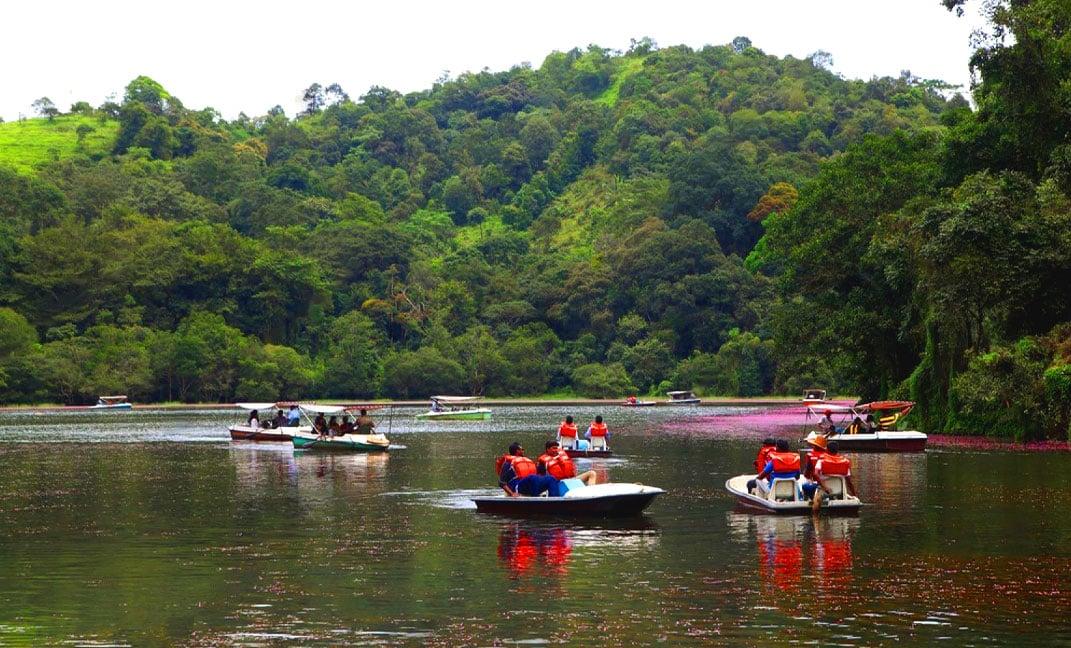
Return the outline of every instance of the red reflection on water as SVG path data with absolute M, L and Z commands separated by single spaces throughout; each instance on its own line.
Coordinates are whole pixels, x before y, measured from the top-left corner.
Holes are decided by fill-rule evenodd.
M 508 568 L 511 578 L 518 578 L 534 572 L 535 568 L 541 565 L 545 573 L 558 577 L 567 575 L 569 562 L 573 548 L 572 538 L 566 528 L 556 527 L 526 527 L 515 522 L 503 527 L 500 534 L 497 552 L 499 561 Z

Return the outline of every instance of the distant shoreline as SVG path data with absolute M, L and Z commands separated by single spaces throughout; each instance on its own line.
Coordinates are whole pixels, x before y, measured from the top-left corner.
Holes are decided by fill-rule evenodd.
M 490 407 L 517 406 L 540 406 L 555 407 L 578 406 L 596 406 L 621 407 L 624 399 L 595 399 L 487 398 L 480 401 L 480 405 Z M 698 406 L 702 407 L 715 406 L 769 406 L 802 405 L 802 401 L 795 397 L 763 396 L 765 397 L 716 397 L 704 398 Z M 235 403 L 133 403 L 133 409 L 142 411 L 153 410 L 168 410 L 172 411 L 234 409 Z M 21 412 L 92 411 L 89 406 L 70 406 L 50 404 L 18 405 L 0 407 L 0 413 Z M 362 401 L 335 399 L 313 399 L 305 402 L 333 402 L 366 403 L 370 405 L 405 407 L 415 407 L 428 406 L 428 399 L 391 401 L 374 400 Z M 669 405 L 665 400 L 657 400 L 655 407 L 679 407 L 683 409 L 688 406 Z

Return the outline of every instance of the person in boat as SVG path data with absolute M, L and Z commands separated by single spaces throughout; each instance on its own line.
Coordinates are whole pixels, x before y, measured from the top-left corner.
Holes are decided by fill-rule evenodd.
M 591 449 L 598 450 L 603 450 L 607 448 L 607 442 L 610 436 L 610 433 L 601 415 L 597 415 L 585 433 L 585 437 L 591 444 Z
M 372 434 L 375 427 L 375 424 L 373 420 L 368 414 L 366 409 L 361 409 L 356 420 L 356 428 L 355 432 L 358 434 Z
M 331 416 L 328 422 L 328 428 L 330 436 L 338 436 L 341 434 L 340 429 L 340 424 L 336 416 Z
M 789 479 L 798 480 L 800 476 L 800 458 L 799 453 L 790 451 L 789 442 L 785 439 L 777 439 L 775 450 L 768 453 L 768 460 L 762 471 L 756 476 L 756 488 L 765 494 L 772 485 L 774 479 Z
M 499 476 L 499 485 L 509 496 L 516 496 L 517 481 L 537 473 L 536 463 L 524 455 L 524 450 L 519 442 L 514 442 L 509 447 L 508 453 L 496 459 L 496 471 Z
M 355 429 L 353 422 L 351 422 L 349 416 L 344 414 L 341 418 L 341 421 L 339 427 L 339 435 L 344 435 L 353 433 Z
M 291 405 L 287 414 L 286 421 L 286 427 L 298 427 L 300 424 L 300 411 L 297 405 Z
M 444 411 L 443 407 L 439 401 L 433 399 L 431 402 L 431 411 L 436 413 Z
M 629 396 L 627 399 L 627 403 L 631 405 L 635 405 L 638 401 L 636 396 Z
M 313 423 L 313 429 L 316 434 L 321 437 L 327 436 L 329 430 L 327 421 L 322 413 L 318 413 Z
M 864 429 L 865 433 L 870 434 L 874 434 L 876 431 L 876 423 L 873 414 L 868 413 L 864 422 Z
M 813 511 L 817 512 L 820 508 L 823 497 L 831 493 L 826 483 L 828 477 L 839 476 L 843 478 L 849 495 L 856 496 L 856 490 L 851 478 L 851 467 L 850 460 L 839 454 L 838 442 L 834 441 L 828 443 L 828 448 L 816 464 L 814 472 L 815 479 L 810 488 L 804 488 L 805 494 L 811 489 L 813 498 L 812 505 Z
M 818 428 L 824 435 L 829 436 L 836 434 L 836 427 L 831 417 L 831 410 L 825 410 L 822 418 L 818 424 Z
M 849 424 L 845 431 L 848 435 L 858 434 L 864 431 L 864 424 L 862 420 L 858 415 L 853 420 L 851 424 Z
M 597 474 L 593 471 L 587 471 L 574 478 L 559 479 L 550 474 L 548 467 L 544 464 L 536 464 L 536 474 L 527 476 L 516 481 L 516 488 L 506 491 L 513 497 L 523 496 L 536 497 L 546 493 L 552 497 L 560 497 L 573 488 L 584 486 L 591 486 L 597 484 Z
M 559 479 L 568 479 L 576 476 L 576 469 L 571 459 L 566 452 L 562 451 L 558 442 L 554 440 L 546 441 L 545 448 L 545 452 L 537 459 L 537 464 L 546 466 L 547 470 L 550 475 Z
M 756 473 L 761 472 L 768 462 L 768 454 L 776 449 L 776 440 L 771 437 L 766 437 L 763 441 L 755 460 L 753 463 Z M 756 487 L 757 483 L 757 479 L 752 479 L 748 481 L 747 486 L 749 492 L 753 491 Z
M 810 447 L 803 468 L 803 476 L 807 479 L 814 480 L 814 467 L 827 450 L 828 440 L 826 436 L 822 435 L 817 435 L 812 438 L 807 439 L 806 442 Z
M 575 449 L 578 436 L 578 429 L 571 415 L 568 415 L 559 427 L 558 434 L 558 438 L 562 448 L 569 449 Z
M 287 422 L 287 417 L 283 410 L 279 409 L 276 414 L 272 421 L 272 427 L 277 429 L 285 426 Z
M 250 412 L 247 421 L 247 426 L 254 428 L 259 428 L 259 414 L 257 410 L 250 410 Z

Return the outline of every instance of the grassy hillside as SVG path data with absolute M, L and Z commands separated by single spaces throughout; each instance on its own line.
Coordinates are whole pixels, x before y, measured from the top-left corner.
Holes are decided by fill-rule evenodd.
M 78 153 L 90 155 L 109 151 L 115 138 L 119 122 L 112 120 L 101 122 L 98 118 L 81 115 L 58 116 L 52 121 L 42 118 L 0 124 L 0 165 L 12 166 L 21 173 L 29 173 L 40 163 L 63 158 Z M 79 143 L 78 127 L 83 124 L 93 129 Z

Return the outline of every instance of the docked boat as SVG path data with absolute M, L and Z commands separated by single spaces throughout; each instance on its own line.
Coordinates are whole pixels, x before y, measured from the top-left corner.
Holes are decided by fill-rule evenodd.
M 512 497 L 505 495 L 472 498 L 478 511 L 483 513 L 519 516 L 576 516 L 621 517 L 639 515 L 659 495 L 666 492 L 662 489 L 639 484 L 619 483 L 608 483 L 571 489 L 563 497 Z
M 449 420 L 453 421 L 462 420 L 489 420 L 491 416 L 491 410 L 487 408 L 479 408 L 472 405 L 481 398 L 477 396 L 445 396 L 440 395 L 431 397 L 431 407 L 429 411 L 416 416 L 417 419 L 428 420 Z
M 113 395 L 109 396 L 100 396 L 97 403 L 88 409 L 131 410 L 133 405 L 128 401 L 127 395 Z
M 765 493 L 757 490 L 753 492 L 748 490 L 747 485 L 749 481 L 757 477 L 753 473 L 732 477 L 725 482 L 725 488 L 736 497 L 739 505 L 751 509 L 774 514 L 810 514 L 812 510 L 812 502 L 803 498 L 797 479 L 774 479 L 769 491 Z M 858 511 L 863 503 L 856 497 L 848 494 L 844 478 L 837 476 L 824 477 L 824 483 L 832 493 L 823 497 L 820 511 L 829 514 L 850 514 Z
M 928 439 L 926 434 L 916 431 L 896 430 L 895 426 L 913 407 L 914 403 L 906 401 L 878 401 L 854 406 L 826 404 L 814 404 L 808 406 L 805 426 L 812 427 L 828 412 L 836 427 L 836 432 L 826 435 L 829 440 L 836 440 L 841 451 L 868 452 L 920 452 L 924 450 Z M 865 421 L 868 416 L 873 417 L 876 423 L 872 432 L 855 424 L 857 420 Z M 809 429 L 804 440 L 808 442 L 824 432 Z
M 698 405 L 702 401 L 691 391 L 670 391 L 666 393 L 670 400 L 666 401 L 666 404 L 671 405 Z
M 317 434 L 311 426 L 307 428 L 301 428 L 291 433 L 291 440 L 295 449 L 308 450 L 355 452 L 381 452 L 389 450 L 389 441 L 384 434 L 372 432 L 365 433 L 351 432 L 335 436 Z M 303 404 L 300 407 L 305 417 L 314 414 L 334 417 L 358 411 L 365 411 L 382 407 L 375 405 L 329 405 Z
M 297 427 L 280 427 L 276 428 L 266 427 L 260 422 L 256 425 L 249 425 L 248 413 L 244 421 L 230 426 L 228 430 L 232 440 L 240 440 L 264 442 L 290 442 L 294 433 L 302 429 L 311 432 L 311 425 L 305 428 Z M 272 412 L 289 406 L 289 403 L 235 403 L 236 407 L 247 413 L 256 411 L 260 415 L 270 416 Z
M 656 405 L 655 401 L 645 401 L 637 399 L 635 396 L 631 396 L 622 403 L 622 406 L 629 407 L 648 407 Z
M 804 405 L 808 405 L 825 403 L 827 394 L 826 390 L 818 389 L 805 389 L 801 400 Z

